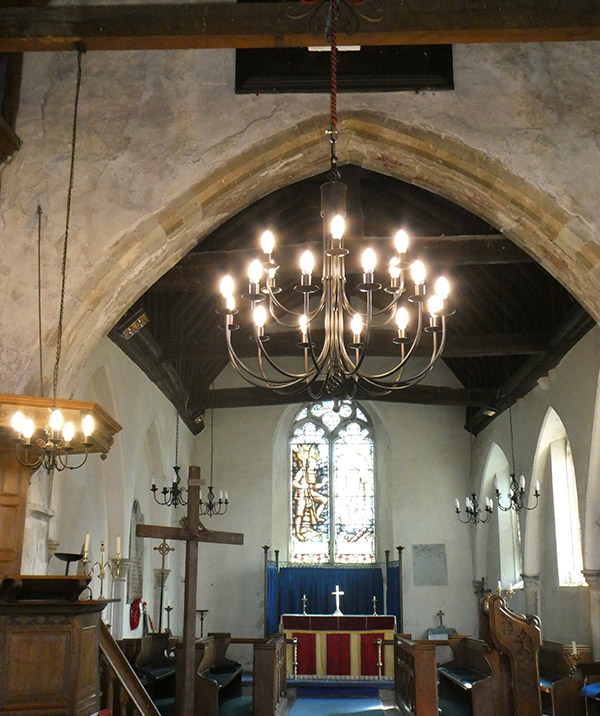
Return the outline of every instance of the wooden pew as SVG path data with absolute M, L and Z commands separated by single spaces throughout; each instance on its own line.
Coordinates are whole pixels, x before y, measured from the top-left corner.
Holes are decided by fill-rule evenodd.
M 495 690 L 496 716 L 541 716 L 542 712 L 538 658 L 540 648 L 542 643 L 540 622 L 537 616 L 525 616 L 513 613 L 507 606 L 503 597 L 499 595 L 485 595 L 480 601 L 479 618 L 480 636 L 498 655 L 498 662 L 496 666 L 497 686 Z
M 418 716 L 438 716 L 437 678 L 435 646 L 440 642 L 425 640 L 412 640 L 410 635 L 395 635 L 394 642 L 394 679 L 395 701 L 402 713 Z
M 219 702 L 227 699 L 241 696 L 241 683 L 242 669 L 241 664 L 226 657 L 225 653 L 230 641 L 230 634 L 222 633 L 214 633 L 200 641 L 201 649 L 201 656 L 197 668 L 197 674 L 195 682 L 195 716 L 218 716 L 219 710 Z
M 286 642 L 284 634 L 279 634 L 267 639 L 254 641 L 253 654 L 253 716 L 274 716 L 286 694 L 287 689 L 285 656 L 286 652 Z
M 174 696 L 175 688 L 175 660 L 166 653 L 169 649 L 171 636 L 167 631 L 157 634 L 151 634 L 141 638 L 140 648 L 134 662 L 134 669 L 141 676 L 149 694 L 153 699 L 166 696 Z
M 572 646 L 544 639 L 539 655 L 540 686 L 543 710 L 545 714 L 550 712 L 554 716 L 586 716 L 585 699 L 578 694 L 584 685 L 583 678 L 572 673 L 572 662 L 570 658 Z M 580 663 L 590 664 L 592 657 L 590 646 L 585 645 L 578 645 L 578 654 Z
M 452 649 L 453 659 L 438 667 L 440 698 L 446 698 L 456 703 L 457 710 L 462 706 L 465 713 L 475 716 L 499 716 L 494 707 L 494 695 L 499 686 L 497 676 L 499 661 L 497 653 L 485 642 L 462 635 L 449 635 L 447 644 Z

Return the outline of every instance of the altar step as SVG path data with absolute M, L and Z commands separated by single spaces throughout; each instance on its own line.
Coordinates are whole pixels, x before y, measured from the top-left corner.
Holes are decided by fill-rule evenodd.
M 394 688 L 394 680 L 384 679 L 374 676 L 369 677 L 339 676 L 319 677 L 304 676 L 294 679 L 287 679 L 288 690 L 294 690 L 297 698 L 351 698 L 355 697 L 370 698 L 378 698 L 380 689 L 390 690 Z

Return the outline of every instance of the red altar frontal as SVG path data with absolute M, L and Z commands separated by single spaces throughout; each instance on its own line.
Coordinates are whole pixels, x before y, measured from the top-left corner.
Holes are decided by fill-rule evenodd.
M 361 615 L 343 616 L 313 615 L 296 615 L 290 614 L 281 616 L 281 630 L 288 640 L 287 651 L 288 672 L 293 673 L 294 653 L 294 645 L 288 643 L 297 638 L 296 647 L 297 675 L 372 677 L 377 677 L 380 673 L 379 660 L 381 654 L 381 675 L 393 679 L 393 640 L 396 624 L 394 616 L 365 616 Z M 377 643 L 378 638 L 382 640 L 381 650 Z M 386 641 L 391 643 L 386 646 Z

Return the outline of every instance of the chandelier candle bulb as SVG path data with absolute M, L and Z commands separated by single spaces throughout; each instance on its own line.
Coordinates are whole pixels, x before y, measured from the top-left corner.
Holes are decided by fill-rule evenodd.
M 343 236 L 345 228 L 345 224 L 344 220 L 342 216 L 338 214 L 332 220 L 330 225 L 331 235 L 334 240 L 341 240 Z
M 261 239 L 261 246 L 264 253 L 270 258 L 274 248 L 274 236 L 271 231 L 267 230 L 262 234 Z
M 522 475 L 520 478 L 520 488 L 523 492 L 525 489 L 526 484 L 525 480 L 525 477 Z
M 66 444 L 69 444 L 72 440 L 74 436 L 75 432 L 75 428 L 72 422 L 68 421 L 63 428 L 63 437 Z
M 116 555 L 119 556 L 120 556 L 121 550 L 121 537 L 119 536 L 117 536 L 116 541 Z
M 440 276 L 437 280 L 435 284 L 435 294 L 439 296 L 442 301 L 444 301 L 448 298 L 450 291 L 450 286 L 448 280 L 444 276 Z
M 84 544 L 83 551 L 86 556 L 89 551 L 90 537 L 90 533 L 86 533 L 84 539 Z
M 250 283 L 249 292 L 251 295 L 259 293 L 260 287 L 260 282 L 263 272 L 263 267 L 261 263 L 258 259 L 254 259 L 249 265 L 248 270 L 248 276 Z
M 535 485 L 535 495 L 536 497 L 539 496 L 540 492 L 540 485 L 539 480 L 536 480 Z
M 60 431 L 62 427 L 63 423 L 63 419 L 62 414 L 59 409 L 55 409 L 51 414 L 49 422 L 50 427 L 54 435 Z
M 25 420 L 22 412 L 18 411 L 13 414 L 11 421 L 11 425 L 13 429 L 17 432 L 19 436 L 22 434 L 23 425 Z
M 361 316 L 356 313 L 351 322 L 351 328 L 353 336 L 353 344 L 360 344 L 361 340 L 361 333 L 363 328 L 363 324 Z
M 236 304 L 233 295 L 230 295 L 225 298 L 226 304 L 226 310 L 234 313 Z
M 395 247 L 398 254 L 402 255 L 406 253 L 408 249 L 408 245 L 409 241 L 407 232 L 401 228 L 396 234 L 394 240 Z
M 35 431 L 35 426 L 33 420 L 30 418 L 24 420 L 22 428 L 22 435 L 26 442 L 26 444 L 29 444 L 32 437 Z
M 461 512 L 460 511 L 460 503 L 457 497 L 455 500 L 455 508 L 457 513 Z
M 222 295 L 225 299 L 233 295 L 234 289 L 234 283 L 232 278 L 230 275 L 226 275 L 221 279 L 220 286 L 220 291 Z
M 92 416 L 88 414 L 84 418 L 82 422 L 82 431 L 85 437 L 87 438 L 91 436 L 94 430 L 95 426 L 94 420 Z

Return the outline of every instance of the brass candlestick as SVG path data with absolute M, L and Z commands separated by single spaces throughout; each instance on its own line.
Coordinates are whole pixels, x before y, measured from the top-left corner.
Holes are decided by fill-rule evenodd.
M 114 580 L 119 576 L 120 570 L 121 555 L 119 551 L 116 554 L 114 565 L 107 561 L 105 555 L 105 543 L 102 539 L 100 547 L 100 559 L 94 563 L 90 568 L 90 561 L 88 558 L 88 550 L 84 549 L 82 561 L 84 572 L 90 578 L 97 567 L 98 569 L 98 576 L 100 580 L 100 592 L 99 599 L 104 599 L 103 588 L 107 570 Z

